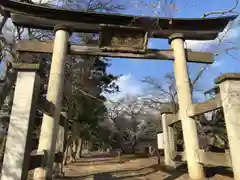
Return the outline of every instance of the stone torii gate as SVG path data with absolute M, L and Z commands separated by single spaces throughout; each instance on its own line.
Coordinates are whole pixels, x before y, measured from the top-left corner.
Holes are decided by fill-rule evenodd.
M 51 179 L 55 153 L 56 140 L 59 123 L 60 112 L 64 81 L 64 68 L 67 55 L 82 55 L 82 54 L 94 56 L 119 57 L 145 59 L 151 59 L 174 60 L 174 67 L 180 110 L 180 115 L 183 129 L 184 141 L 188 166 L 188 170 L 190 178 L 195 180 L 204 179 L 204 174 L 202 165 L 197 163 L 195 153 L 199 148 L 196 126 L 195 122 L 192 118 L 188 116 L 187 111 L 192 105 L 192 100 L 187 69 L 187 62 L 204 63 L 213 63 L 213 53 L 194 52 L 184 49 L 184 40 L 211 40 L 216 38 L 218 33 L 222 31 L 228 22 L 236 18 L 235 16 L 205 19 L 175 19 L 127 16 L 116 14 L 111 14 L 64 10 L 7 0 L 2 0 L 0 4 L 2 8 L 13 22 L 17 26 L 50 30 L 54 30 L 55 34 L 54 42 L 22 41 L 17 42 L 15 47 L 17 51 L 21 52 L 38 53 L 52 53 L 52 60 L 46 101 L 53 104 L 52 114 L 45 113 L 42 122 L 41 135 L 38 148 L 38 152 L 46 151 L 47 157 L 46 164 L 36 169 L 34 175 L 34 180 Z M 30 156 L 29 145 L 29 136 L 32 130 L 31 126 L 36 108 L 35 106 L 38 95 L 39 76 L 38 71 L 40 67 L 33 64 L 23 64 L 18 67 L 18 73 L 13 105 L 2 171 L 1 180 L 25 180 L 27 176 L 28 166 Z M 100 42 L 99 46 L 85 46 L 69 44 L 70 32 L 87 32 L 100 33 Z M 172 49 L 168 50 L 152 50 L 147 49 L 147 42 L 149 37 L 168 39 Z

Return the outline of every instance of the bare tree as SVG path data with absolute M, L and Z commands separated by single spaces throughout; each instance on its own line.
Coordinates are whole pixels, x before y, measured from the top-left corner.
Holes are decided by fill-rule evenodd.
M 126 96 L 119 101 L 114 104 L 110 107 L 109 107 L 107 116 L 108 118 L 108 128 L 110 128 L 115 135 L 118 147 L 125 151 L 130 151 L 134 153 L 137 145 L 141 139 L 147 138 L 152 139 L 156 138 L 157 128 L 154 123 L 158 119 L 158 115 L 153 113 L 155 110 L 146 105 L 144 98 L 128 96 Z
M 167 73 L 164 77 L 163 81 L 152 77 L 146 77 L 146 78 L 142 80 L 142 82 L 147 83 L 153 91 L 153 93 L 157 93 L 153 96 L 158 97 L 158 100 L 150 99 L 154 104 L 157 103 L 157 104 L 166 102 L 171 104 L 173 112 L 176 113 L 178 109 L 177 93 L 176 89 L 176 85 L 174 75 L 173 73 Z

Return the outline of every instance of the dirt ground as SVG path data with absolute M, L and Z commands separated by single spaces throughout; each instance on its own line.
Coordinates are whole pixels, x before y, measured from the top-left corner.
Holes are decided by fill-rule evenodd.
M 84 158 L 73 164 L 67 165 L 64 169 L 65 174 L 65 178 L 55 180 L 124 180 L 184 180 L 188 179 L 187 170 L 185 165 L 180 165 L 175 169 L 170 169 L 163 166 L 163 159 L 160 166 L 157 163 L 157 158 L 153 157 L 144 157 L 126 156 L 122 156 L 121 159 L 114 157 L 110 157 L 106 155 L 92 155 Z M 221 175 L 224 170 L 221 168 L 214 171 L 212 169 L 208 170 L 209 177 L 205 179 L 218 180 L 232 180 L 232 174 L 228 173 L 224 175 Z

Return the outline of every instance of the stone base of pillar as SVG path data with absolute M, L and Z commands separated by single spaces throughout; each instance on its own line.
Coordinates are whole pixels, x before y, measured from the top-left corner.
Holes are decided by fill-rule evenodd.
M 171 161 L 167 163 L 169 164 L 165 164 L 166 167 L 175 168 L 177 168 L 177 165 L 175 161 L 171 160 Z
M 53 178 L 63 178 L 65 175 L 65 173 L 63 172 L 56 172 L 53 174 Z
M 63 166 L 63 164 L 59 162 L 55 162 L 54 164 L 53 173 L 53 178 L 60 178 L 64 177 Z

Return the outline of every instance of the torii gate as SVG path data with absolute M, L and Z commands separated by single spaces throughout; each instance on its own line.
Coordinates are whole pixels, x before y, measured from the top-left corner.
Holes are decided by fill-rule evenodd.
M 180 110 L 188 168 L 190 178 L 195 180 L 204 179 L 204 174 L 202 165 L 197 163 L 195 154 L 199 147 L 197 135 L 196 125 L 193 119 L 187 115 L 188 108 L 192 106 L 192 97 L 190 89 L 186 62 L 205 63 L 213 63 L 213 53 L 194 52 L 184 49 L 184 40 L 211 40 L 216 38 L 218 33 L 222 31 L 229 21 L 234 20 L 237 16 L 230 16 L 217 18 L 201 19 L 176 19 L 128 16 L 117 14 L 112 14 L 77 11 L 58 9 L 9 0 L 2 0 L 0 4 L 5 12 L 12 20 L 15 25 L 25 27 L 50 30 L 54 30 L 55 34 L 54 42 L 18 41 L 15 47 L 18 52 L 43 53 L 52 53 L 52 62 L 48 86 L 47 101 L 52 103 L 54 106 L 52 114 L 44 114 L 41 131 L 41 135 L 38 150 L 43 150 L 47 152 L 47 162 L 45 166 L 36 169 L 34 175 L 34 180 L 47 179 L 51 179 L 56 144 L 55 144 L 59 122 L 62 95 L 65 60 L 67 54 L 115 57 L 119 57 L 145 59 L 151 59 L 174 60 L 174 67 Z M 17 80 L 7 142 L 2 171 L 2 180 L 25 180 L 30 155 L 28 150 L 29 144 L 28 139 L 31 132 L 31 115 L 35 113 L 35 108 L 34 104 L 38 88 L 39 77 L 36 71 L 40 68 L 32 64 L 22 64 L 18 66 L 19 70 Z M 100 33 L 100 46 L 91 46 L 69 45 L 69 37 L 71 32 L 81 32 Z M 172 50 L 150 50 L 146 48 L 148 37 L 169 39 Z M 125 43 L 119 43 L 114 40 L 120 40 Z

